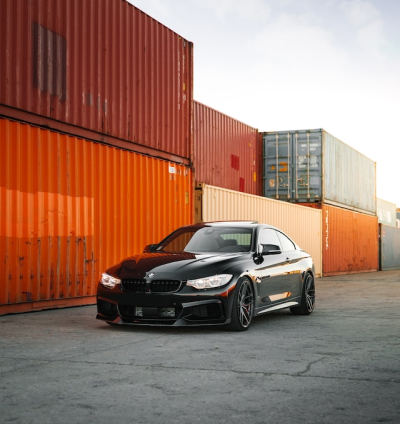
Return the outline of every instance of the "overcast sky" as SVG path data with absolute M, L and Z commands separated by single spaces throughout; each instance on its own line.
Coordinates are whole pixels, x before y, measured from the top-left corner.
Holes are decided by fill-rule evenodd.
M 368 157 L 377 162 L 377 197 L 400 205 L 400 0 L 128 0 L 134 5 L 194 44 L 194 96 L 196 100 L 262 131 L 271 131 L 322 128 Z

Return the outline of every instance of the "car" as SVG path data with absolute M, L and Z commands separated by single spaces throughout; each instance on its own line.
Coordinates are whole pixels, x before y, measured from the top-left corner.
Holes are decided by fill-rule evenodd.
M 310 315 L 315 308 L 315 270 L 312 258 L 281 230 L 270 225 L 247 222 L 211 222 L 184 226 L 173 232 L 159 243 L 146 246 L 142 254 L 126 258 L 103 273 L 97 289 L 97 318 L 111 324 L 180 326 L 213 325 L 223 326 L 230 331 L 244 331 L 248 329 L 254 317 L 288 307 L 294 315 Z

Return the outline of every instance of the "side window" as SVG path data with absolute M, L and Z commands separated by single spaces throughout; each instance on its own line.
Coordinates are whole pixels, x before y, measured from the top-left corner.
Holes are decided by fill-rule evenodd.
M 277 235 L 276 231 L 271 229 L 262 229 L 259 234 L 258 243 L 262 244 L 264 247 L 264 251 L 269 250 L 281 250 L 281 244 Z
M 279 232 L 278 231 L 278 236 L 281 242 L 283 252 L 284 251 L 291 251 L 295 250 L 295 246 L 293 242 L 286 236 L 283 233 Z

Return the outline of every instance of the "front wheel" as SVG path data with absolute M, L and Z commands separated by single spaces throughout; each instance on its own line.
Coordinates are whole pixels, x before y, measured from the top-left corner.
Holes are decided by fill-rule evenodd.
M 311 273 L 307 273 L 304 281 L 302 293 L 301 304 L 298 306 L 290 308 L 291 312 L 296 315 L 308 315 L 312 313 L 314 309 L 315 305 L 315 287 L 314 278 Z
M 250 281 L 246 278 L 244 278 L 239 281 L 235 290 L 232 307 L 231 316 L 231 322 L 225 326 L 229 331 L 243 331 L 247 330 L 250 325 L 252 319 L 254 307 L 254 297 L 252 285 Z

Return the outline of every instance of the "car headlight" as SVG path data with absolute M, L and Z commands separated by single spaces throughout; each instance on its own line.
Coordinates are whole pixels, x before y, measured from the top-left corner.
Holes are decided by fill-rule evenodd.
M 197 289 L 207 289 L 214 288 L 222 286 L 226 284 L 231 280 L 232 276 L 233 275 L 225 274 L 220 274 L 222 275 L 218 275 L 192 280 L 188 280 L 187 283 L 188 286 L 191 286 Z
M 121 283 L 121 280 L 117 278 L 113 277 L 106 273 L 104 273 L 102 274 L 101 283 L 104 287 L 109 288 L 111 289 L 115 287 L 116 285 Z

